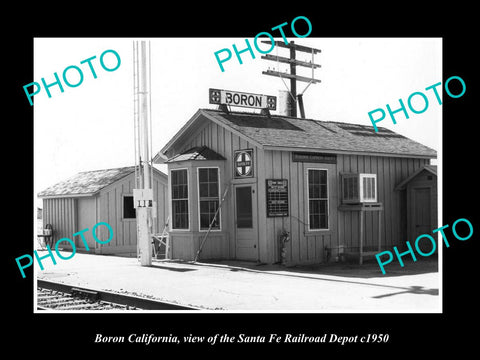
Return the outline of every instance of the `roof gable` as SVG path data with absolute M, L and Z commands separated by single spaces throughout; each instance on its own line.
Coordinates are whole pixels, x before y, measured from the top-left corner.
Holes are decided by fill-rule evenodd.
M 378 132 L 374 131 L 373 127 L 364 125 L 307 119 L 286 116 L 241 112 L 225 112 L 220 110 L 200 109 L 170 141 L 155 158 L 159 158 L 178 142 L 183 141 L 194 132 L 188 128 L 198 126 L 207 119 L 219 125 L 261 148 L 265 149 L 313 151 L 336 153 L 374 154 L 388 156 L 436 158 L 436 151 L 404 136 L 382 127 L 378 127 Z
M 428 164 L 420 168 L 416 171 L 406 178 L 395 187 L 395 190 L 402 190 L 406 188 L 406 185 L 414 179 L 423 172 L 426 172 L 431 174 L 437 177 L 437 166 Z

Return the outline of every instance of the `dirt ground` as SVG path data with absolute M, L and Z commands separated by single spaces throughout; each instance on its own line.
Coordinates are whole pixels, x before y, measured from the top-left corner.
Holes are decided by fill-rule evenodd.
M 118 292 L 162 300 L 207 310 L 233 311 L 356 312 L 441 312 L 441 277 L 437 270 L 437 263 L 433 258 L 415 262 L 406 260 L 404 268 L 393 262 L 385 267 L 387 273 L 383 276 L 377 262 L 369 261 L 360 266 L 354 263 L 337 263 L 321 265 L 286 267 L 278 264 L 266 265 L 237 261 L 202 262 L 198 263 L 175 261 L 156 261 L 149 267 L 141 267 L 137 259 L 120 257 L 77 253 L 72 259 L 59 262 L 55 265 L 46 262 L 44 271 L 38 271 L 36 277 L 81 287 Z
M 360 278 L 382 277 L 386 278 L 390 277 L 431 273 L 439 272 L 438 260 L 436 256 L 431 257 L 418 259 L 415 263 L 412 259 L 403 258 L 404 266 L 402 267 L 397 261 L 393 261 L 385 266 L 385 274 L 382 273 L 378 263 L 375 259 L 366 260 L 362 265 L 358 265 L 358 261 L 351 261 L 321 264 L 308 265 L 284 266 L 277 264 L 270 265 L 228 260 L 222 261 L 205 261 L 204 263 L 215 265 L 213 264 L 236 266 L 248 269 L 262 271 L 271 271 L 280 270 L 295 273 L 303 273 L 320 274 Z

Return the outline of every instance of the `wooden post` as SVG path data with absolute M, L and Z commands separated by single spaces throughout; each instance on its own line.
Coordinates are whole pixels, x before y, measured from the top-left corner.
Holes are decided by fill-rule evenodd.
M 380 253 L 381 249 L 381 218 L 382 210 L 379 210 L 378 213 L 378 250 Z
M 363 263 L 363 251 L 364 233 L 363 229 L 364 227 L 364 211 L 362 207 L 360 210 L 360 240 L 359 259 L 359 264 L 362 265 Z
M 138 69 L 134 68 L 134 72 L 139 71 L 134 77 L 138 82 L 138 93 L 133 95 L 137 96 L 138 116 L 138 122 L 139 128 L 135 135 L 139 137 L 136 140 L 141 155 L 138 166 L 142 175 L 140 183 L 141 189 L 151 189 L 150 178 L 150 166 L 149 162 L 150 158 L 149 149 L 149 131 L 148 124 L 150 103 L 148 95 L 150 90 L 149 85 L 149 81 L 150 74 L 147 67 L 150 61 L 150 55 L 145 41 L 141 41 L 136 47 L 137 53 Z M 136 212 L 137 234 L 137 248 L 140 254 L 140 261 L 142 266 L 151 266 L 152 262 L 152 240 L 151 236 L 152 218 L 152 209 L 145 206 L 141 207 L 135 204 Z
M 303 102 L 303 94 L 298 94 L 297 97 L 300 113 L 301 118 L 305 119 L 305 114 Z
M 295 78 L 291 78 L 290 83 L 290 92 L 293 99 L 292 98 L 293 103 L 291 108 L 291 112 L 290 116 L 295 117 L 297 117 L 297 99 L 296 80 Z M 294 42 L 292 40 L 291 42 L 292 46 L 290 48 L 290 59 L 293 60 L 290 64 L 290 74 L 294 76 L 296 76 L 296 65 L 294 61 L 296 57 L 296 53 L 294 45 L 293 47 Z

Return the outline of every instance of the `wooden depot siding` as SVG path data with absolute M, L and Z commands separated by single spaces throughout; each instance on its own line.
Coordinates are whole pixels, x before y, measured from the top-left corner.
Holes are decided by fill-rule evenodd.
M 205 146 L 222 155 L 226 160 L 221 161 L 220 180 L 220 195 L 224 195 L 225 185 L 230 187 L 225 201 L 221 210 L 222 231 L 211 233 L 198 259 L 236 259 L 236 254 L 234 208 L 234 196 L 233 185 L 240 184 L 256 184 L 258 188 L 264 188 L 265 184 L 259 186 L 258 172 L 260 163 L 257 159 L 259 151 L 254 144 L 210 121 L 205 121 L 181 146 L 172 148 L 167 155 L 172 156 L 194 147 Z M 197 219 L 198 209 L 190 207 L 192 218 L 190 232 L 194 232 L 189 241 L 184 232 L 178 231 L 171 232 L 173 254 L 173 258 L 194 258 L 204 236 L 204 232 L 198 232 L 198 223 Z M 246 179 L 234 179 L 233 159 L 235 151 L 241 149 L 253 149 L 254 167 L 254 177 Z M 205 161 L 194 161 L 185 165 L 178 165 L 178 168 L 189 167 L 189 184 L 190 196 L 197 196 L 197 187 L 196 168 L 214 165 L 218 166 L 218 162 Z M 262 237 L 258 233 L 259 243 L 259 261 L 266 261 L 265 245 L 261 241 Z M 260 199 L 257 203 L 257 214 L 266 210 L 260 208 L 262 205 Z M 260 220 L 257 229 L 257 234 L 262 228 Z M 194 242 L 192 251 L 188 241 Z M 169 168 L 174 170 L 177 166 L 172 164 Z M 189 205 L 193 206 L 190 200 Z M 184 249 L 185 245 L 189 249 Z
M 65 237 L 73 240 L 77 249 L 85 251 L 85 246 L 80 236 L 72 235 L 86 228 L 90 229 L 84 233 L 90 253 L 111 254 L 116 254 L 128 256 L 136 256 L 137 250 L 136 219 L 123 219 L 123 195 L 133 196 L 133 190 L 135 182 L 135 172 L 130 173 L 106 186 L 94 195 L 88 195 L 66 194 L 61 197 L 43 198 L 43 204 L 44 212 L 43 225 L 52 224 L 54 231 L 54 242 Z M 154 232 L 158 233 L 162 232 L 168 216 L 168 189 L 166 176 L 155 169 L 153 179 L 153 186 L 157 210 L 157 217 L 154 223 Z M 110 242 L 103 244 L 96 242 L 92 234 L 93 227 L 100 222 L 106 222 L 111 226 L 114 235 Z M 106 226 L 101 225 L 96 228 L 96 236 L 103 241 L 107 240 L 110 234 Z M 63 242 L 61 247 L 72 248 L 68 243 Z M 91 186 L 95 185 L 93 180 Z
M 338 254 L 339 248 L 342 244 L 346 251 L 359 251 L 359 212 L 337 211 L 341 202 L 340 191 L 340 172 L 361 172 L 377 174 L 377 183 L 378 201 L 384 204 L 384 210 L 381 214 L 381 226 L 382 248 L 388 248 L 404 244 L 406 240 L 406 195 L 393 190 L 398 183 L 430 161 L 426 159 L 416 159 L 353 155 L 337 155 L 337 164 L 292 162 L 292 152 L 282 151 L 267 151 L 258 150 L 259 171 L 258 176 L 258 205 L 262 220 L 259 221 L 259 234 L 263 233 L 267 241 L 260 249 L 266 262 L 280 261 L 280 250 L 279 237 L 283 230 L 290 231 L 290 240 L 287 244 L 287 257 L 286 262 L 290 264 L 332 261 Z M 308 231 L 308 220 L 306 172 L 308 168 L 317 169 L 326 169 L 328 173 L 329 219 L 329 230 Z M 289 217 L 265 218 L 265 179 L 287 179 L 289 190 Z M 373 212 L 365 212 L 364 227 L 365 250 L 376 250 L 378 242 L 378 215 Z M 329 252 L 328 256 L 325 249 Z
M 43 200 L 43 229 L 48 224 L 53 224 L 53 240 L 55 242 L 62 238 L 66 237 L 71 238 L 73 233 L 77 231 L 76 227 L 77 219 L 76 202 L 76 198 L 52 198 Z
M 221 210 L 222 229 L 209 236 L 199 259 L 241 259 L 236 252 L 235 185 L 251 185 L 255 192 L 256 234 L 258 238 L 258 262 L 273 263 L 281 261 L 280 235 L 284 230 L 290 232 L 290 240 L 286 245 L 286 265 L 317 263 L 337 260 L 342 249 L 346 252 L 359 252 L 359 212 L 338 210 L 341 203 L 341 172 L 373 173 L 377 175 L 377 200 L 385 209 L 380 213 L 382 249 L 400 246 L 407 240 L 407 205 L 405 192 L 394 190 L 397 185 L 436 156 L 436 151 L 384 128 L 377 134 L 372 134 L 371 129 L 362 125 L 339 123 L 251 113 L 225 112 L 218 110 L 199 110 L 158 154 L 155 159 L 160 163 L 168 163 L 169 169 L 189 168 L 190 213 L 193 219 L 188 230 L 170 232 L 174 257 L 189 260 L 194 257 L 204 235 L 198 231 L 197 187 L 196 168 L 206 166 L 222 166 L 220 194 L 228 186 L 230 190 Z M 328 174 L 329 229 L 309 231 L 307 169 L 326 169 Z M 266 179 L 288 179 L 288 217 L 267 217 Z M 254 176 L 250 178 L 234 179 L 234 158 L 235 150 L 253 149 Z M 364 251 L 377 250 L 378 242 L 379 212 L 369 212 L 364 213 Z M 307 157 L 294 162 L 292 158 L 292 151 L 335 154 L 337 160 L 335 164 L 313 162 Z M 225 158 L 221 160 L 204 160 L 188 158 L 189 153 L 204 146 Z M 179 156 L 184 156 L 184 161 L 174 161 Z
M 123 219 L 123 199 L 124 195 L 133 196 L 133 189 L 135 186 L 135 181 L 134 172 L 132 174 L 102 190 L 98 199 L 99 207 L 99 215 L 96 222 L 106 222 L 112 227 L 114 234 L 113 240 L 106 244 L 97 244 L 97 253 L 107 254 L 112 253 L 121 253 L 125 255 L 134 256 L 137 251 L 137 246 L 136 219 Z M 167 185 L 160 181 L 158 175 L 154 175 L 153 185 L 155 198 L 157 205 L 157 217 L 154 223 L 154 232 L 158 233 L 162 231 L 168 216 L 167 203 L 166 205 L 167 193 Z M 97 231 L 99 239 L 104 240 L 108 239 L 108 229 L 104 226 L 100 226 Z
M 364 156 L 355 155 L 337 155 L 337 172 L 361 172 L 377 174 L 377 201 L 383 204 L 384 208 L 381 218 L 382 240 L 382 248 L 390 248 L 394 246 L 404 245 L 407 239 L 406 226 L 406 201 L 405 194 L 395 190 L 395 186 L 424 165 L 429 163 L 429 159 L 419 159 L 392 157 Z M 347 251 L 358 251 L 359 225 L 359 212 L 339 211 L 338 222 L 339 235 Z M 365 250 L 375 250 L 378 243 L 378 223 L 377 214 L 373 212 L 366 212 L 364 222 Z M 337 184 L 340 186 L 340 176 Z
M 292 162 L 292 153 L 287 151 L 263 151 L 259 150 L 259 189 L 258 203 L 261 214 L 260 231 L 266 240 L 266 246 L 262 249 L 265 254 L 265 260 L 270 263 L 280 261 L 280 236 L 283 230 L 290 232 L 290 240 L 286 245 L 286 264 L 291 265 L 301 263 L 316 263 L 325 261 L 325 247 L 331 248 L 338 246 L 337 227 L 337 212 L 336 207 L 337 199 L 336 164 Z M 309 231 L 308 227 L 307 176 L 307 169 L 326 169 L 328 178 L 329 218 L 329 229 Z M 289 198 L 289 216 L 266 218 L 266 194 L 265 179 L 288 179 Z

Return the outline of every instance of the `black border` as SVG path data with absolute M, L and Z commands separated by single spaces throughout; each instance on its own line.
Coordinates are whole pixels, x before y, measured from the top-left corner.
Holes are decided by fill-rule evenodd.
M 217 333 L 239 334 L 298 333 L 321 336 L 324 332 L 341 334 L 390 333 L 390 343 L 361 346 L 265 344 L 271 357 L 276 351 L 292 350 L 296 354 L 305 349 L 304 356 L 343 355 L 348 352 L 357 357 L 362 353 L 374 357 L 407 356 L 436 356 L 445 350 L 456 349 L 466 353 L 474 349 L 477 339 L 473 317 L 476 312 L 477 300 L 476 295 L 479 227 L 476 185 L 477 124 L 474 103 L 478 98 L 478 84 L 473 75 L 478 73 L 476 40 L 478 19 L 475 3 L 433 4 L 424 8 L 405 3 L 370 5 L 364 3 L 329 5 L 305 2 L 298 4 L 266 4 L 267 10 L 260 9 L 260 5 L 202 4 L 196 10 L 192 4 L 176 9 L 173 3 L 153 11 L 153 6 L 134 12 L 136 4 L 77 5 L 55 9 L 43 4 L 32 3 L 19 10 L 14 3 L 8 10 L 10 21 L 4 23 L 7 38 L 3 60 L 7 80 L 4 103 L 8 116 L 4 118 L 9 136 L 3 143 L 6 197 L 9 215 L 5 222 L 4 277 L 13 296 L 9 298 L 5 316 L 13 313 L 5 327 L 7 348 L 29 356 L 55 357 L 73 353 L 93 357 L 99 352 L 109 351 L 111 357 L 123 356 L 125 350 L 132 349 L 136 355 L 147 353 L 165 356 L 164 350 L 176 350 L 175 356 L 192 351 L 199 355 L 220 352 L 241 354 L 261 355 L 251 351 L 258 346 L 224 344 L 216 346 L 200 344 L 185 347 L 171 346 L 100 345 L 93 343 L 94 333 L 116 334 L 147 333 L 186 335 L 192 333 L 207 336 Z M 224 36 L 253 37 L 259 32 L 292 19 L 299 15 L 307 16 L 313 24 L 312 37 L 443 37 L 443 84 L 451 75 L 461 76 L 467 87 L 465 95 L 458 99 L 450 99 L 443 90 L 443 224 L 450 224 L 462 217 L 470 220 L 475 230 L 472 239 L 464 242 L 456 241 L 443 251 L 443 296 L 444 312 L 440 314 L 207 314 L 184 315 L 168 314 L 122 315 L 33 314 L 32 272 L 26 271 L 27 279 L 19 277 L 14 257 L 29 253 L 33 229 L 29 223 L 34 207 L 33 196 L 33 138 L 33 108 L 28 106 L 22 86 L 33 80 L 33 37 L 161 37 L 188 36 L 205 37 Z

